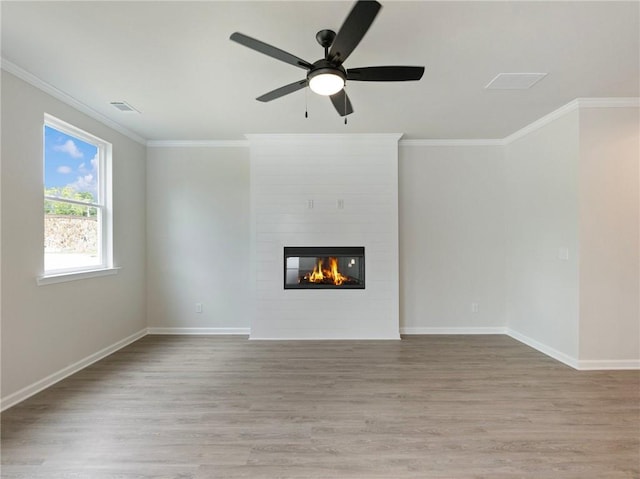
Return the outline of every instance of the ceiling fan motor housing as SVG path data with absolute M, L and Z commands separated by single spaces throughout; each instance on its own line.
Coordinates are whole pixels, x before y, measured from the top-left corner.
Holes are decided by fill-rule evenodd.
M 313 68 L 308 72 L 307 76 L 307 80 L 311 80 L 315 76 L 322 74 L 331 74 L 336 75 L 342 78 L 346 83 L 346 70 L 341 66 L 337 66 L 331 62 L 325 59 L 321 59 L 313 63 Z

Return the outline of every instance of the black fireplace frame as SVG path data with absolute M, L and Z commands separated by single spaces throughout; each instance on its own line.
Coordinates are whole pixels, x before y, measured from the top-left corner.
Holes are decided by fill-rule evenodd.
M 365 247 L 359 247 L 346 246 L 336 247 L 290 247 L 284 246 L 283 271 L 283 284 L 285 290 L 303 290 L 326 289 L 340 290 L 351 289 L 365 289 Z M 330 257 L 332 256 L 356 256 L 362 258 L 362 263 L 360 268 L 361 276 L 361 280 L 359 284 L 353 285 L 339 285 L 316 283 L 305 283 L 304 285 L 296 284 L 287 284 L 287 258 L 292 257 Z

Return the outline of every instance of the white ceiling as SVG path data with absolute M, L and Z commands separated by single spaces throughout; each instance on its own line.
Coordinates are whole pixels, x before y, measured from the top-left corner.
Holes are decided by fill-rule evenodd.
M 245 133 L 405 133 L 405 139 L 496 139 L 505 137 L 578 97 L 640 97 L 640 2 L 405 2 L 380 0 L 384 6 L 366 36 L 344 65 L 348 68 L 381 65 L 426 65 L 422 81 L 401 83 L 350 82 L 346 87 L 355 111 L 345 126 L 328 99 L 302 90 L 269 103 L 256 102 L 256 96 L 305 77 L 305 71 L 263 55 L 228 40 L 231 33 L 237 30 L 312 62 L 322 57 L 323 51 L 314 38 L 317 31 L 326 27 L 338 31 L 353 2 L 156 2 L 2 2 L 2 57 L 147 140 L 242 140 Z M 549 75 L 529 90 L 484 90 L 485 85 L 501 72 L 545 72 Z M 139 115 L 119 112 L 108 102 L 124 100 L 143 112 Z M 308 101 L 309 119 L 304 119 L 305 97 Z

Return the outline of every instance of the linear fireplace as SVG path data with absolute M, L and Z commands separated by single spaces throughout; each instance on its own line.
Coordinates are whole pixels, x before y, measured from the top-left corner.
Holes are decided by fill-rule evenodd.
M 365 262 L 364 247 L 284 247 L 284 289 L 365 289 Z

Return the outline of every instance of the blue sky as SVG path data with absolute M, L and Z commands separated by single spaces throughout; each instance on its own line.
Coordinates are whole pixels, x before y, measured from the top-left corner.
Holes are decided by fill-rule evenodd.
M 45 166 L 44 176 L 45 180 L 45 188 L 71 186 L 79 192 L 91 192 L 96 199 L 97 185 L 98 163 L 97 158 L 98 148 L 75 137 L 68 135 L 48 126 L 45 126 L 45 140 L 44 144 Z

